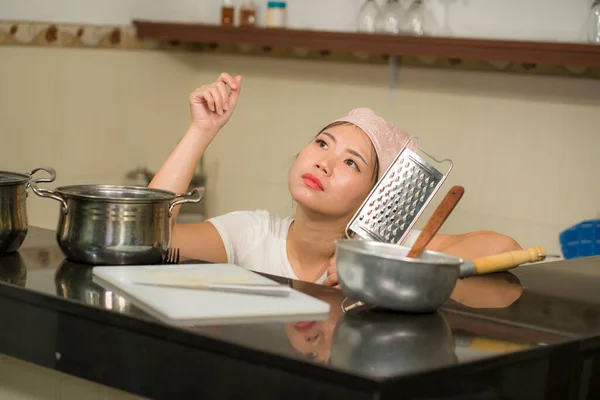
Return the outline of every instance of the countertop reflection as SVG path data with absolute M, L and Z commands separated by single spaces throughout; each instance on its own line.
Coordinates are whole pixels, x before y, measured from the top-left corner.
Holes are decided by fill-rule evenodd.
M 454 365 L 470 361 L 562 342 L 593 333 L 594 322 L 565 324 L 566 318 L 556 310 L 553 318 L 532 320 L 529 308 L 538 304 L 540 299 L 535 290 L 523 285 L 518 273 L 507 272 L 483 277 L 475 277 L 462 280 L 449 302 L 436 313 L 414 314 L 391 312 L 363 305 L 344 312 L 341 307 L 344 297 L 340 290 L 309 283 L 274 277 L 270 278 L 283 282 L 298 290 L 327 302 L 332 306 L 328 320 L 284 323 L 228 325 L 176 328 L 238 345 L 369 378 L 389 377 L 434 368 Z M 163 324 L 130 303 L 126 295 L 118 295 L 101 287 L 92 281 L 92 266 L 73 263 L 64 259 L 58 248 L 52 231 L 31 227 L 29 235 L 20 252 L 0 258 L 0 286 L 9 285 L 73 302 L 83 306 L 96 308 L 159 324 Z M 580 304 L 573 300 L 556 297 L 551 304 L 554 309 L 582 306 L 600 313 L 600 302 Z M 526 273 L 531 281 L 532 266 Z

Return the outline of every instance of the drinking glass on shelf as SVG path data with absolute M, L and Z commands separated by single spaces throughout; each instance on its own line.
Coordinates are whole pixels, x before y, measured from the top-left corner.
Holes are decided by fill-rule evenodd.
M 396 34 L 401 33 L 402 29 L 403 18 L 404 14 L 405 8 L 402 3 L 398 0 L 387 0 L 386 4 L 381 11 L 378 20 L 378 31 L 386 33 Z
M 443 3 L 443 14 L 441 27 L 436 34 L 439 36 L 443 36 L 448 37 L 453 35 L 453 32 L 450 26 L 450 9 L 452 5 L 461 0 L 438 0 Z
M 600 0 L 594 0 L 588 16 L 586 34 L 587 32 L 587 41 L 592 44 L 596 44 L 600 45 Z
M 375 0 L 366 0 L 359 12 L 357 18 L 357 31 L 359 32 L 376 33 L 378 30 L 378 21 L 381 11 L 381 9 Z
M 436 24 L 435 19 L 432 13 L 425 5 L 423 0 L 414 0 L 410 6 L 407 9 L 403 18 L 402 31 L 407 34 L 424 36 L 422 35 L 433 35 L 436 30 Z

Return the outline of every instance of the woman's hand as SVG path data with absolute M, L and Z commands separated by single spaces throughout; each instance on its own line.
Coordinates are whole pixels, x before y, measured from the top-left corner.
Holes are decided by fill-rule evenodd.
M 336 270 L 336 255 L 334 254 L 330 260 L 329 266 L 327 270 L 327 274 L 326 278 L 323 283 L 323 285 L 332 287 L 340 289 L 338 278 Z
M 228 122 L 235 108 L 241 89 L 242 76 L 231 77 L 228 73 L 222 73 L 213 83 L 199 87 L 190 94 L 189 99 L 191 115 L 191 127 L 199 130 L 203 132 L 208 132 L 214 135 Z

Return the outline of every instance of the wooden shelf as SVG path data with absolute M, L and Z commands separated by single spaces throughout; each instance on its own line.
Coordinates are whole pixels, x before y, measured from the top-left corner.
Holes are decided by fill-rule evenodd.
M 214 46 L 223 45 L 252 45 L 264 47 L 280 47 L 315 50 L 326 54 L 332 52 L 368 53 L 388 56 L 392 55 L 418 57 L 427 57 L 494 62 L 507 62 L 527 64 L 543 64 L 579 67 L 600 67 L 600 46 L 587 44 L 477 39 L 407 36 L 401 35 L 374 34 L 267 28 L 237 27 L 227 27 L 211 25 L 133 20 L 139 38 L 182 43 L 201 43 Z

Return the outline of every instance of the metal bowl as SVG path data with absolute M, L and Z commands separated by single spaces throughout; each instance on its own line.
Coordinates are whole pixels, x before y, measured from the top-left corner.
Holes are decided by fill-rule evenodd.
M 433 312 L 446 302 L 455 286 L 463 259 L 434 251 L 424 251 L 418 259 L 406 257 L 411 248 L 401 245 L 363 240 L 341 239 L 336 241 L 336 269 L 341 290 L 345 296 L 363 303 L 388 309 L 407 312 Z

